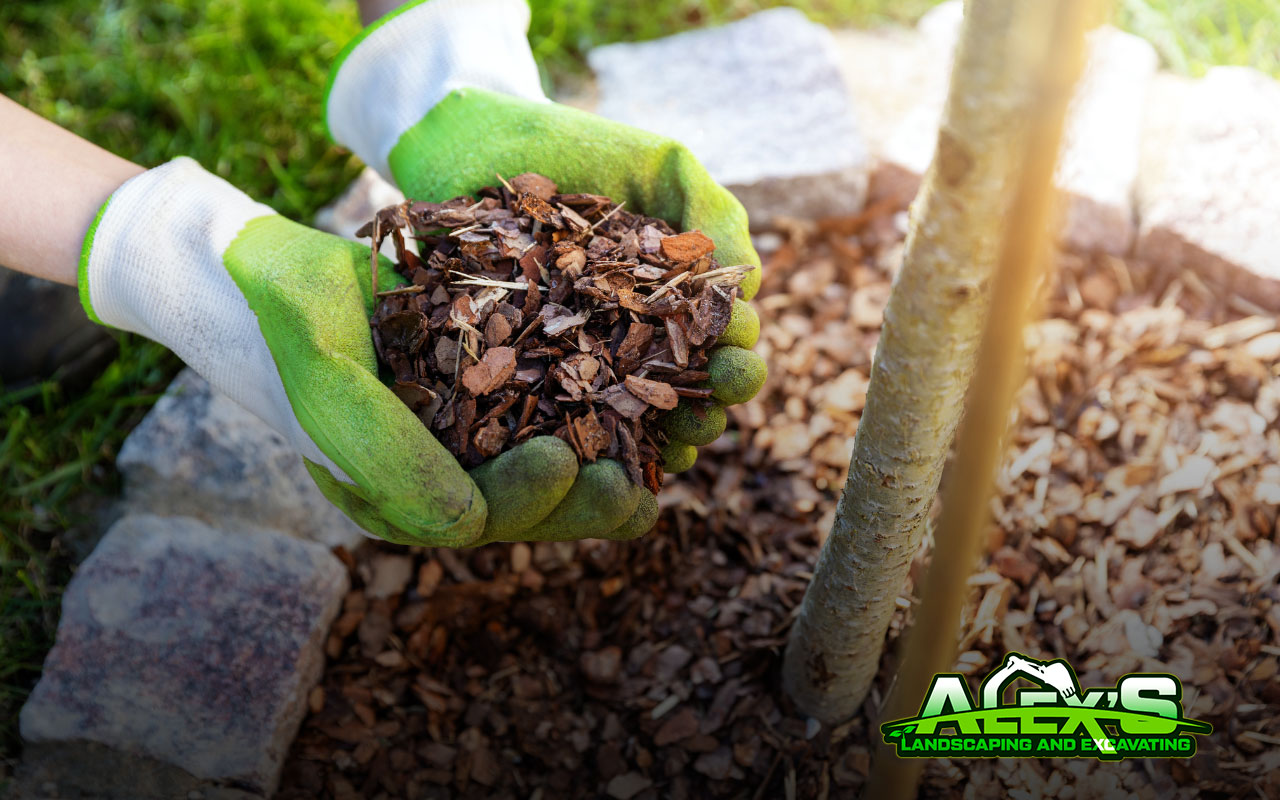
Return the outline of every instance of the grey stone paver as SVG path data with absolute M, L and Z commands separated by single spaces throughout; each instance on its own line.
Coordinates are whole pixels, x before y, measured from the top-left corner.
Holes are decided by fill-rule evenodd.
M 365 538 L 360 528 L 324 498 L 306 471 L 301 458 L 281 435 L 227 397 L 213 390 L 200 376 L 188 368 L 175 379 L 164 396 L 125 441 L 116 463 L 125 477 L 127 502 L 131 507 L 153 513 L 192 516 L 220 526 L 269 527 L 328 545 L 354 546 Z
M 64 595 L 56 643 L 46 659 L 43 674 L 19 717 L 25 745 L 22 783 L 26 796 L 40 796 L 52 784 L 64 798 L 80 791 L 98 797 L 138 800 L 181 797 L 198 790 L 206 797 L 268 797 L 274 791 L 284 759 L 306 709 L 306 694 L 322 674 L 324 638 L 349 584 L 344 566 L 324 547 L 265 529 L 226 532 L 189 518 L 130 515 L 117 522 L 77 572 Z
M 1157 67 L 1155 48 L 1140 38 L 1105 25 L 1088 35 L 1089 59 L 1070 109 L 1056 181 L 1067 194 L 1061 238 L 1066 244 L 1081 250 L 1100 250 L 1120 255 L 1130 250 L 1136 231 L 1133 210 L 1133 193 L 1138 174 L 1144 102 Z
M 598 79 L 599 102 L 596 113 L 682 141 L 704 163 L 711 175 L 742 199 L 755 226 L 765 226 L 777 216 L 808 216 L 857 212 L 864 201 L 868 156 L 840 75 L 832 34 L 792 8 L 763 11 L 737 22 L 646 42 L 609 45 L 592 50 L 587 58 Z
M 1191 269 L 1214 286 L 1225 289 L 1269 311 L 1280 311 L 1280 245 L 1275 244 L 1280 218 L 1280 82 L 1255 70 L 1236 67 L 1212 68 L 1204 78 L 1192 81 L 1164 75 L 1155 85 L 1144 126 L 1142 171 L 1138 186 L 1138 206 L 1141 223 L 1136 253 L 1175 275 L 1182 269 Z

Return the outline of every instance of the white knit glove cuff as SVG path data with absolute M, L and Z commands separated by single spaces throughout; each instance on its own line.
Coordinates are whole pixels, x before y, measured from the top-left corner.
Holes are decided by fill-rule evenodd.
M 331 79 L 326 102 L 326 120 L 331 136 L 391 181 L 387 157 L 406 130 L 419 122 L 439 101 L 456 89 L 474 87 L 545 103 L 536 66 L 526 37 L 531 14 L 524 0 L 431 0 L 399 9 L 365 30 L 340 56 Z
M 315 444 L 297 422 L 254 312 L 224 266 L 223 253 L 251 219 L 276 214 L 185 156 L 136 176 L 114 192 L 86 239 L 80 277 L 81 292 L 92 314 L 102 323 L 143 335 L 165 345 L 212 384 L 284 436 L 299 453 L 329 468 L 340 480 L 347 477 Z

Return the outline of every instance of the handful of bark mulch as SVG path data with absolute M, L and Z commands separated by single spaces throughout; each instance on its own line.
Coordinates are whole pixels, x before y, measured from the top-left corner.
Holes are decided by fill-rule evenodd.
M 386 236 L 393 237 L 398 271 L 410 285 L 376 294 L 381 300 L 371 320 L 377 357 L 396 375 L 392 389 L 467 469 L 537 436 L 551 434 L 570 444 L 581 462 L 606 457 L 620 461 L 633 481 L 657 493 L 662 482 L 661 451 L 667 440 L 655 419 L 684 397 L 705 408 L 713 390 L 705 387 L 707 352 L 728 326 L 738 284 L 750 266 L 720 266 L 713 257 L 714 243 L 699 231 L 677 234 L 664 221 L 629 212 L 608 198 L 590 194 L 561 194 L 549 178 L 528 172 L 471 196 L 438 203 L 408 201 L 382 209 L 356 236 L 372 238 L 374 286 L 376 291 L 379 247 Z M 418 243 L 418 255 L 405 245 L 405 228 Z

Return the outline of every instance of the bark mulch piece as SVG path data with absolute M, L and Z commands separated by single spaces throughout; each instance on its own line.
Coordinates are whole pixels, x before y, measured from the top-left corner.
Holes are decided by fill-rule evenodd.
M 694 405 L 710 404 L 706 355 L 728 325 L 738 285 L 750 266 L 718 264 L 713 241 L 698 231 L 677 234 L 665 222 L 629 212 L 607 198 L 588 194 L 561 194 L 551 180 L 528 172 L 471 196 L 438 203 L 408 201 L 383 209 L 356 234 L 371 237 L 374 254 L 386 235 L 394 240 L 398 272 L 409 284 L 383 293 L 371 321 L 377 357 L 395 375 L 394 392 L 468 469 L 538 435 L 555 435 L 571 445 L 581 462 L 609 456 L 622 462 L 633 480 L 656 492 L 661 488 L 660 451 L 667 440 L 655 422 L 661 412 L 675 408 L 681 392 Z M 402 229 L 409 229 L 418 249 L 408 246 Z M 377 257 L 371 269 L 377 286 Z
M 892 647 L 908 618 L 913 586 L 902 597 L 879 678 L 862 713 L 841 729 L 822 728 L 795 714 L 779 691 L 780 653 L 844 478 L 891 274 L 899 260 L 904 218 L 899 208 L 857 218 L 798 225 L 762 238 L 766 281 L 757 301 L 771 377 L 755 401 L 730 409 L 732 430 L 660 498 L 664 511 L 654 534 L 637 541 L 494 545 L 470 551 L 370 547 L 350 556 L 354 587 L 328 639 L 329 666 L 288 761 L 280 798 L 851 798 L 865 780 L 878 710 L 896 662 Z M 1035 350 L 1005 464 L 987 554 L 971 580 L 957 668 L 979 679 L 1009 650 L 1072 661 L 1084 686 L 1110 683 L 1129 670 L 1169 672 L 1184 680 L 1186 713 L 1216 726 L 1191 760 L 927 761 L 921 797 L 1223 798 L 1280 796 L 1280 552 L 1274 540 L 1280 489 L 1280 330 L 1244 298 L 1217 294 L 1193 277 L 1132 260 L 1062 254 L 1046 319 L 1029 330 Z M 928 560 L 927 542 L 912 567 L 915 580 Z

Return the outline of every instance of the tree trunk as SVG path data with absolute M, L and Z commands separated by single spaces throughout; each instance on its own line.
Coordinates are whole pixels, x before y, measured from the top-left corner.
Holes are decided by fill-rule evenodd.
M 1041 18 L 1027 20 L 1015 33 L 1022 42 L 1044 42 L 1036 51 L 1042 54 L 1025 71 L 1035 87 L 1036 108 L 1032 114 L 1024 152 L 1015 154 L 1021 164 L 992 289 L 991 312 L 986 323 L 973 384 L 943 493 L 942 510 L 935 529 L 936 543 L 914 622 L 906 636 L 899 668 L 883 708 L 881 723 L 912 716 L 916 712 L 935 674 L 953 669 L 962 610 L 971 588 L 967 585 L 990 523 L 990 495 L 1001 456 L 1015 393 L 1025 373 L 1022 330 L 1038 309 L 1034 291 L 1049 259 L 1049 230 L 1054 208 L 1053 178 L 1069 101 L 1082 67 L 1086 25 L 1097 18 L 1099 0 L 1047 0 L 1034 6 Z M 872 772 L 862 796 L 879 800 L 904 800 L 915 797 L 923 759 L 899 758 L 883 743 L 875 752 Z
M 1022 68 L 1034 54 L 1014 32 L 1020 8 L 1038 5 L 998 0 L 968 0 L 935 155 L 913 208 L 903 263 L 890 297 L 848 475 L 831 532 L 823 548 L 785 653 L 783 685 L 801 710 L 825 722 L 845 721 L 858 710 L 876 673 L 887 627 L 932 506 L 974 368 L 1003 228 L 1011 203 L 1013 182 L 1033 100 Z

